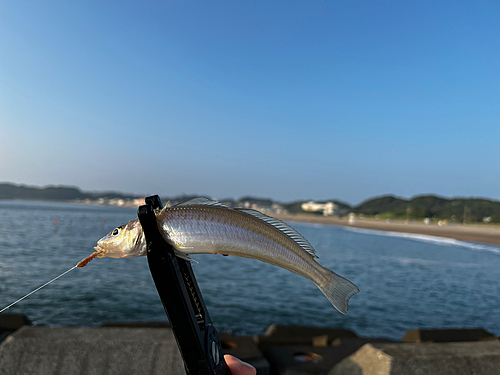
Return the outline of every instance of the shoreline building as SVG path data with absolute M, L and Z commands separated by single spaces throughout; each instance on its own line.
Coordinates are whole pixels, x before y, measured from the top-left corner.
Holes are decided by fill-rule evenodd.
M 311 212 L 315 212 L 322 211 L 324 216 L 329 216 L 333 215 L 338 211 L 339 207 L 338 205 L 332 202 L 321 203 L 317 203 L 313 201 L 307 201 L 309 202 L 302 203 L 301 207 L 303 211 Z

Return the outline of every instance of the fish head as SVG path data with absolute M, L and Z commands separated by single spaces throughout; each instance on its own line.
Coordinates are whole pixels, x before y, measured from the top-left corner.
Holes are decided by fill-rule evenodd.
M 104 257 L 117 258 L 137 257 L 138 256 L 146 255 L 146 243 L 144 234 L 139 219 L 134 219 L 125 224 L 119 226 L 98 241 L 97 246 L 93 248 L 98 254 L 96 255 L 100 258 Z

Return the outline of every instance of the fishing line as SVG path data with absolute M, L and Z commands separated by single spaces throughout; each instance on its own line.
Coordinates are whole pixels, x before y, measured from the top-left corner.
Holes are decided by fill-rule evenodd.
M 0 313 L 1 313 L 26 298 L 39 290 L 48 285 L 59 278 L 63 276 L 74 269 L 78 267 L 78 265 L 76 265 L 71 268 L 53 279 L 34 290 L 16 301 L 6 307 L 1 310 L 0 309 Z
M 97 250 L 96 252 L 95 252 L 88 257 L 87 257 L 79 262 L 79 263 L 63 273 L 46 283 L 29 293 L 11 304 L 1 310 L 0 309 L 0 313 L 1 313 L 34 293 L 53 282 L 54 281 L 63 276 L 74 269 L 78 267 L 79 268 L 85 267 L 91 260 L 95 259 L 98 254 Z

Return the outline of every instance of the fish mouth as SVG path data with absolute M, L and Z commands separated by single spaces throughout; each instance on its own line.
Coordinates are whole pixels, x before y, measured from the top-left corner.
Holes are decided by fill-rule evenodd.
M 97 258 L 98 257 L 100 258 L 105 257 L 106 252 L 103 248 L 99 246 L 95 246 L 94 249 L 97 254 Z

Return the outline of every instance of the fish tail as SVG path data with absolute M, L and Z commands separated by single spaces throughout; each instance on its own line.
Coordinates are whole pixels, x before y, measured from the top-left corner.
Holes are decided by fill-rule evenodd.
M 317 285 L 318 287 L 326 297 L 339 312 L 346 314 L 348 310 L 348 306 L 349 298 L 359 292 L 359 288 L 353 283 L 332 271 L 326 268 L 325 267 L 325 271 L 328 271 L 328 275 L 329 281 L 324 286 Z

